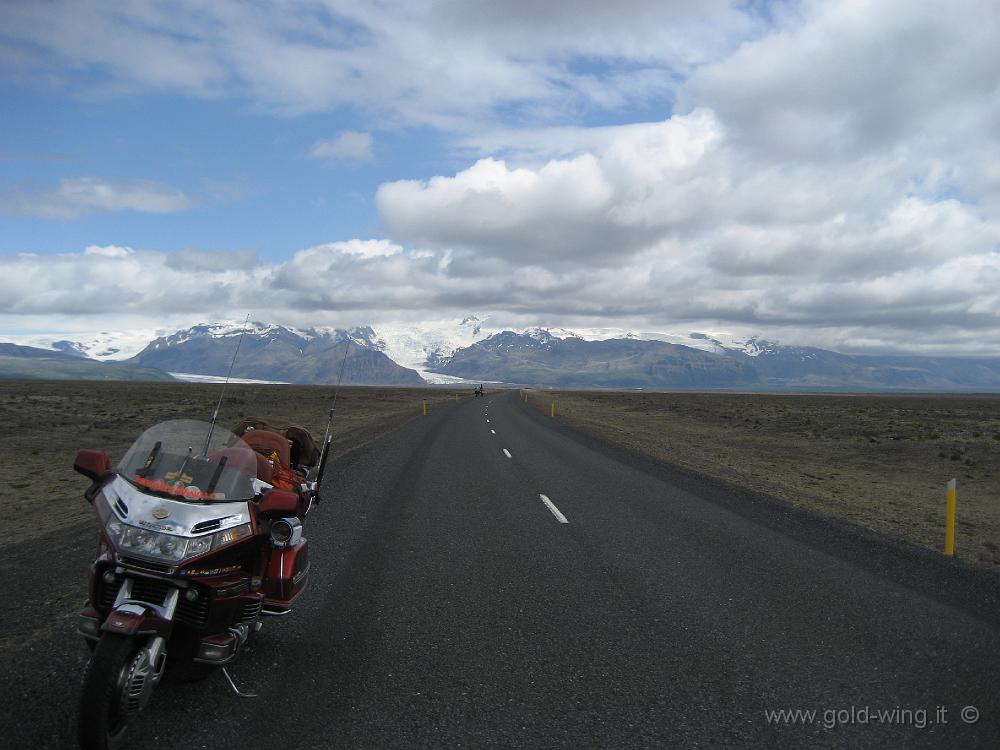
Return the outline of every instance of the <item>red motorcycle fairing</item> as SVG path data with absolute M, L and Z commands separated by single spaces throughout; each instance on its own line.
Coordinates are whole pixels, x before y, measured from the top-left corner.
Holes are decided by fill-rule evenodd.
M 259 614 L 262 603 L 262 594 L 255 586 L 251 573 L 241 569 L 221 575 L 164 576 L 154 577 L 136 571 L 105 563 L 92 565 L 90 607 L 94 609 L 102 620 L 112 612 L 120 591 L 127 578 L 133 578 L 133 593 L 144 601 L 156 604 L 165 602 L 169 589 L 176 587 L 181 589 L 172 618 L 173 635 L 179 630 L 200 635 L 224 631 L 237 624 L 254 621 Z M 117 570 L 120 574 L 112 576 L 105 575 Z M 214 572 L 195 570 L 194 572 Z
M 265 604 L 280 607 L 289 607 L 305 589 L 308 582 L 309 563 L 307 539 L 303 538 L 296 545 L 283 549 L 272 549 L 264 582 Z
M 209 424 L 177 419 L 148 429 L 136 441 L 112 473 L 108 459 L 99 452 L 82 452 L 76 469 L 92 481 L 87 497 L 96 512 L 100 533 L 90 571 L 90 597 L 80 614 L 77 630 L 93 649 L 81 693 L 79 739 L 85 748 L 106 748 L 119 742 L 128 724 L 145 705 L 169 663 L 185 678 L 202 675 L 231 661 L 259 626 L 262 615 L 286 614 L 289 603 L 304 591 L 309 566 L 306 541 L 301 538 L 301 523 L 292 516 L 304 515 L 311 503 L 316 484 L 299 481 L 288 491 L 275 490 L 257 474 L 261 463 L 241 438 Z M 287 534 L 275 533 L 274 524 L 285 522 Z M 204 445 L 196 455 L 191 448 Z
M 116 472 L 108 472 L 93 480 L 89 488 L 84 492 L 84 496 L 87 501 L 92 504 L 99 493 L 107 486 L 114 481 L 117 476 Z
M 111 612 L 105 620 L 101 627 L 101 631 L 129 636 L 134 635 L 156 635 L 168 637 L 172 627 L 171 621 L 165 619 L 151 609 L 134 604 L 123 604 Z

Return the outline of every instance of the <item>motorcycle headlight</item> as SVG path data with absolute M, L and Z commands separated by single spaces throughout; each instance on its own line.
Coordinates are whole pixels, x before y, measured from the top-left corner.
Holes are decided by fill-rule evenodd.
M 187 540 L 187 557 L 192 557 L 204 554 L 211 550 L 213 541 L 213 534 Z
M 130 526 L 122 533 L 118 546 L 120 551 L 169 562 L 176 562 L 182 560 L 185 555 L 187 539 L 185 538 Z
M 220 532 L 199 537 L 191 538 L 168 534 L 124 524 L 113 517 L 106 524 L 106 532 L 116 549 L 121 552 L 170 563 L 178 563 L 186 559 L 199 556 L 244 539 L 252 534 L 251 524 L 245 524 Z
M 113 516 L 106 526 L 106 531 L 108 536 L 114 545 L 117 546 L 126 527 L 119 521 L 115 518 Z

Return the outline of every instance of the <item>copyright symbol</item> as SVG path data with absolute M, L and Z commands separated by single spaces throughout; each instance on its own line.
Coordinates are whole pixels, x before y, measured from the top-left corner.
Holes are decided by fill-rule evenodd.
M 961 709 L 960 714 L 962 721 L 968 724 L 974 724 L 980 719 L 980 711 L 974 706 L 966 706 Z

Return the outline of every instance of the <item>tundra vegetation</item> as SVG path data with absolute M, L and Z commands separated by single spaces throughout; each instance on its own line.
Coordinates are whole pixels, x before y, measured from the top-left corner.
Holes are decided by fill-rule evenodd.
M 943 550 L 946 481 L 958 479 L 956 557 L 971 564 L 1000 571 L 1000 396 L 898 395 L 846 395 L 529 391 L 529 402 L 548 415 L 554 400 L 558 419 L 578 429 L 646 455 L 739 486 L 749 488 L 825 515 L 843 519 L 933 550 Z
M 15 544 L 58 528 L 92 522 L 92 512 L 82 496 L 87 481 L 73 471 L 73 461 L 78 448 L 106 449 L 115 466 L 138 435 L 148 427 L 165 420 L 186 418 L 210 421 L 220 394 L 220 384 L 71 381 L 0 381 L 0 417 L 5 427 L 4 452 L 10 459 L 8 468 L 0 477 L 0 496 L 4 497 L 7 534 L 0 535 L 0 547 Z M 334 425 L 333 451 L 328 472 L 336 470 L 336 459 L 421 414 L 421 402 L 427 399 L 430 406 L 454 400 L 454 392 L 430 388 L 343 387 L 338 395 Z M 261 385 L 230 384 L 219 417 L 219 424 L 228 428 L 247 415 L 269 417 L 302 425 L 321 441 L 335 390 L 328 386 Z M 92 530 L 84 525 L 80 533 L 91 534 Z

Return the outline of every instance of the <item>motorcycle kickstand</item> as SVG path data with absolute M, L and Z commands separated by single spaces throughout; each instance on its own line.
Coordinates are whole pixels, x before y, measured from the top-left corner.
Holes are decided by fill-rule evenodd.
M 241 692 L 234 682 L 232 678 L 225 667 L 222 667 L 221 671 L 233 693 L 240 698 L 257 698 L 259 694 Z

